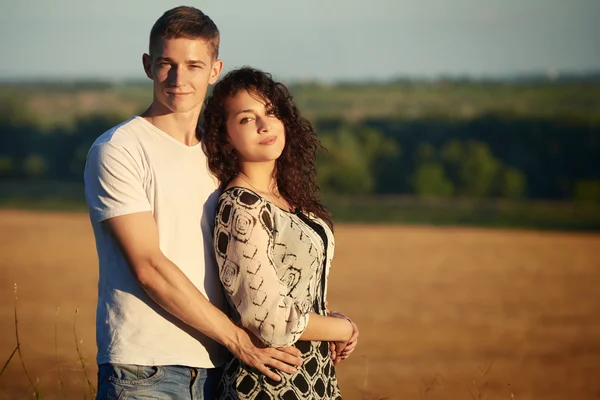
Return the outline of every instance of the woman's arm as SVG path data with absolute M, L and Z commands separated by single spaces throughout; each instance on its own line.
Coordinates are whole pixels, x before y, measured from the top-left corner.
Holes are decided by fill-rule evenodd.
M 312 302 L 304 298 L 294 298 L 288 295 L 289 289 L 277 276 L 273 252 L 274 243 L 272 210 L 264 200 L 246 192 L 238 197 L 230 192 L 220 200 L 216 221 L 214 242 L 219 270 L 219 275 L 227 296 L 237 312 L 243 325 L 269 347 L 286 347 L 300 340 L 310 340 L 346 342 L 351 338 L 355 329 L 352 322 L 344 317 L 335 316 L 327 317 L 312 312 Z M 296 284 L 295 293 L 305 293 L 311 280 L 305 277 Z M 247 206 L 244 201 L 250 202 Z
M 308 319 L 308 323 L 306 328 L 298 340 L 310 341 L 311 340 L 336 342 L 337 341 L 349 341 L 353 333 L 353 324 L 348 319 L 344 318 L 324 316 L 310 312 Z
M 215 228 L 214 243 L 220 278 L 228 299 L 239 315 L 242 325 L 269 347 L 286 347 L 296 342 L 306 328 L 312 303 L 305 298 L 294 298 L 287 295 L 289 289 L 277 276 L 273 253 L 275 242 L 273 233 L 274 225 L 271 206 L 262 199 L 249 192 L 235 190 L 222 196 L 218 206 Z M 309 279 L 298 281 L 297 292 L 304 293 L 303 285 L 308 285 Z

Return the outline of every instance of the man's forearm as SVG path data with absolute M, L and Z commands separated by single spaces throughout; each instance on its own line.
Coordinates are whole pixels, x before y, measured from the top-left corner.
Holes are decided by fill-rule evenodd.
M 189 279 L 174 263 L 163 256 L 143 262 L 146 265 L 138 265 L 136 269 L 138 280 L 148 296 L 168 312 L 188 325 L 227 347 L 230 348 L 236 340 L 239 328 L 234 325 L 225 314 L 211 303 L 192 283 Z
M 146 265 L 137 265 L 134 270 L 139 271 L 136 275 L 143 289 L 153 300 L 167 311 L 188 325 L 225 346 L 229 350 L 244 363 L 258 370 L 270 378 L 277 381 L 281 378 L 267 367 L 269 366 L 288 373 L 296 373 L 294 365 L 301 365 L 298 349 L 292 348 L 278 350 L 272 349 L 260 349 L 255 346 L 246 332 L 232 323 L 226 315 L 210 303 L 204 295 L 198 290 L 178 267 L 163 256 Z

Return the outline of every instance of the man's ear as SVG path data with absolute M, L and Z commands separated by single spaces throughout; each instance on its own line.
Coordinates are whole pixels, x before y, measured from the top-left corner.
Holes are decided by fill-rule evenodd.
M 152 60 L 149 54 L 144 53 L 142 57 L 142 62 L 145 73 L 148 78 L 153 80 L 152 71 Z
M 211 70 L 211 74 L 208 83 L 212 85 L 213 84 L 217 81 L 222 71 L 223 67 L 223 61 L 219 59 L 217 59 L 213 64 Z

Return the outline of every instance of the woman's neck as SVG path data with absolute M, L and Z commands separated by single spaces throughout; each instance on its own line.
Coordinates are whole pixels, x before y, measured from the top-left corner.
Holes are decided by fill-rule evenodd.
M 270 193 L 277 194 L 279 193 L 277 185 L 275 170 L 275 162 L 270 162 L 268 163 L 241 163 L 239 177 L 254 189 L 264 193 Z
M 240 166 L 240 171 L 237 176 L 229 185 L 240 185 L 248 188 L 260 195 L 284 210 L 291 212 L 293 208 L 291 204 L 281 195 L 278 188 L 275 170 L 275 163 L 242 163 Z

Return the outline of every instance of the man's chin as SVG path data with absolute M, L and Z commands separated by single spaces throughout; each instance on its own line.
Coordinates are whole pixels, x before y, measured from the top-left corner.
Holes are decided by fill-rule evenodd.
M 191 112 L 198 111 L 201 109 L 202 105 L 201 103 L 196 104 L 192 104 L 188 102 L 176 102 L 174 103 L 169 103 L 168 108 L 174 113 L 186 113 Z

